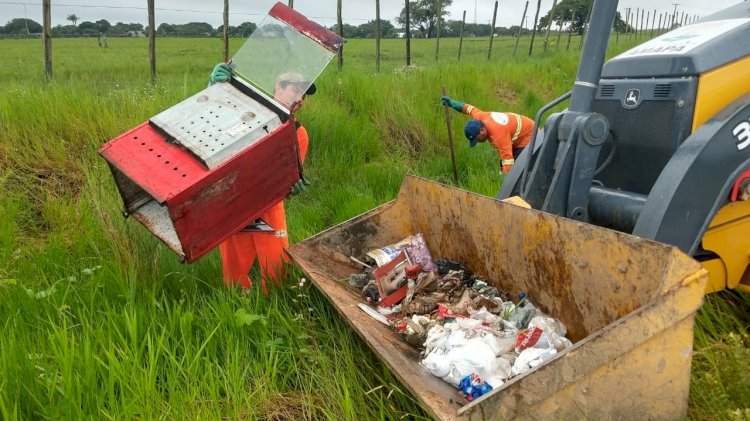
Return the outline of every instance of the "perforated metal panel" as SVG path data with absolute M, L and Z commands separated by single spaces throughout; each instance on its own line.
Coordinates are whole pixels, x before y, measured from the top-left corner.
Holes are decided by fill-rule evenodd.
M 150 119 L 150 121 L 195 155 L 211 170 L 239 152 L 263 138 L 282 124 L 278 115 L 238 90 L 228 83 L 216 83 Z

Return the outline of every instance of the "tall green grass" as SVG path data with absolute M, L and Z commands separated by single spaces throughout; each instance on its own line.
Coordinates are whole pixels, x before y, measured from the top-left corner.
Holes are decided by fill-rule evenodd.
M 426 413 L 386 367 L 382 365 L 314 288 L 296 284 L 302 274 L 293 269 L 286 284 L 265 297 L 256 290 L 242 291 L 223 287 L 219 255 L 213 252 L 192 265 L 179 265 L 176 256 L 135 221 L 125 220 L 120 213 L 121 202 L 105 162 L 96 153 L 101 144 L 205 87 L 212 66 L 221 60 L 220 40 L 157 39 L 157 83 L 150 82 L 146 40 L 112 38 L 103 50 L 92 40 L 54 39 L 53 44 L 54 80 L 45 81 L 39 40 L 0 40 L 0 325 L 0 418 L 5 419 L 148 419 L 425 418 Z M 375 72 L 374 42 L 354 40 L 345 44 L 343 70 L 332 63 L 318 80 L 319 89 L 299 114 L 312 139 L 305 171 L 313 183 L 304 194 L 287 200 L 289 230 L 293 243 L 394 198 L 405 174 L 409 172 L 453 185 L 452 168 L 443 109 L 439 100 L 443 84 L 451 96 L 489 110 L 513 110 L 533 117 L 540 106 L 570 89 L 576 71 L 578 38 L 567 52 L 564 45 L 527 56 L 529 38 L 523 40 L 514 58 L 513 39 L 495 39 L 492 60 L 487 60 L 487 39 L 465 40 L 460 64 L 457 60 L 457 40 L 441 40 L 441 56 L 436 62 L 434 40 L 412 40 L 412 67 L 406 67 L 402 40 L 384 40 L 381 73 Z M 724 292 L 708 297 L 697 319 L 689 415 L 695 418 L 748 418 L 749 396 L 747 295 Z M 461 133 L 465 117 L 451 113 L 460 187 L 494 197 L 500 185 L 497 155 L 490 147 L 468 148 Z M 611 54 L 636 43 L 622 38 Z M 241 43 L 232 39 L 232 51 Z

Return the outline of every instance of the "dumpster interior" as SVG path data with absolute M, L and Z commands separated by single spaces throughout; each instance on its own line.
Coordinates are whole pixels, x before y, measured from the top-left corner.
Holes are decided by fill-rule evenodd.
M 375 352 L 437 418 L 471 417 L 478 408 L 487 417 L 519 415 L 524 411 L 508 403 L 507 396 L 530 403 L 558 394 L 563 388 L 590 377 L 603 362 L 631 351 L 625 343 L 622 350 L 602 351 L 603 360 L 590 354 L 630 319 L 668 310 L 665 300 L 687 285 L 689 293 L 667 317 L 660 313 L 656 316 L 665 329 L 678 321 L 692 329 L 692 317 L 702 298 L 700 283 L 706 279 L 699 264 L 674 248 L 621 233 L 531 210 L 412 176 L 407 176 L 397 199 L 334 227 L 289 248 L 288 253 Z M 396 243 L 420 233 L 434 260 L 447 259 L 460 263 L 497 291 L 516 297 L 523 292 L 540 311 L 562 322 L 573 345 L 552 357 L 540 370 L 555 378 L 545 378 L 532 398 L 522 392 L 537 381 L 534 368 L 515 377 L 471 403 L 452 386 L 431 374 L 420 362 L 423 358 L 418 347 L 410 345 L 363 307 L 372 305 L 363 294 L 351 287 L 351 275 L 363 271 L 364 256 L 373 249 Z M 673 389 L 670 395 L 679 402 L 684 394 L 678 385 L 689 384 L 689 357 L 674 363 L 673 378 L 664 379 Z M 692 347 L 692 330 L 681 335 L 674 351 L 685 353 L 685 347 Z M 637 393 L 656 394 L 663 383 L 656 382 L 651 387 L 631 385 Z M 571 372 L 563 373 L 559 370 L 576 361 L 581 364 Z M 636 345 L 648 340 L 646 329 L 642 329 L 643 338 L 631 338 Z M 519 387 L 521 392 L 510 396 L 506 391 Z M 490 416 L 484 413 L 491 408 L 501 411 Z M 568 398 L 572 405 L 591 406 Z

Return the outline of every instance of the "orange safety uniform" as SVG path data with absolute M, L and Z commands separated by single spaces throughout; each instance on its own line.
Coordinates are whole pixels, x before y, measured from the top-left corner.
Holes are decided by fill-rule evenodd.
M 485 112 L 470 104 L 465 104 L 462 111 L 463 113 L 468 114 L 474 119 L 481 121 L 487 131 L 489 141 L 498 152 L 503 172 L 507 173 L 514 164 L 514 150 L 522 149 L 529 144 L 533 133 L 534 125 L 534 121 L 526 116 L 514 113 L 492 112 Z
M 257 256 L 259 261 L 261 276 L 261 284 L 263 292 L 267 292 L 267 279 L 273 279 L 276 284 L 280 284 L 284 277 L 284 263 L 289 262 L 284 250 L 289 245 L 287 231 L 287 227 L 283 199 L 259 217 L 274 228 L 275 232 L 237 232 L 220 244 L 220 249 L 223 266 L 223 275 L 224 283 L 229 286 L 238 283 L 245 288 L 251 288 L 253 283 L 249 276 L 249 272 Z M 308 135 L 305 128 L 298 124 L 297 131 L 297 139 L 299 147 L 300 159 L 304 163 L 309 141 Z

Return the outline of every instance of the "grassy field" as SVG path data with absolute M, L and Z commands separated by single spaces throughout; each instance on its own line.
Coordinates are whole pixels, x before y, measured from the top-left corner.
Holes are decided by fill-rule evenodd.
M 221 60 L 222 42 L 212 39 L 157 39 L 157 82 L 151 85 L 146 39 L 109 39 L 109 49 L 98 48 L 96 40 L 54 39 L 53 46 L 54 80 L 45 81 L 40 40 L 0 40 L 0 363 L 0 419 L 366 419 L 427 418 L 425 411 L 351 330 L 313 286 L 298 287 L 299 271 L 290 274 L 287 284 L 265 297 L 256 290 L 240 291 L 223 287 L 219 254 L 214 252 L 192 265 L 181 265 L 173 254 L 138 223 L 121 217 L 121 202 L 108 169 L 96 152 L 105 142 L 205 87 L 212 66 Z M 529 39 L 522 40 L 515 58 L 512 53 L 515 39 L 495 39 L 492 60 L 487 59 L 487 38 L 464 41 L 461 63 L 457 63 L 458 40 L 441 40 L 440 58 L 436 62 L 434 40 L 412 40 L 412 67 L 405 67 L 403 41 L 384 40 L 382 72 L 375 72 L 374 41 L 354 40 L 345 45 L 343 70 L 332 63 L 318 80 L 319 91 L 299 114 L 312 139 L 305 170 L 313 183 L 305 193 L 286 201 L 291 241 L 296 242 L 394 198 L 406 172 L 453 184 L 443 109 L 439 101 L 443 84 L 451 95 L 485 109 L 510 110 L 533 116 L 541 105 L 570 89 L 575 78 L 579 39 L 574 37 L 569 52 L 563 35 L 560 50 L 553 44 L 545 54 L 539 39 L 534 57 L 527 57 Z M 749 322 L 750 297 L 726 291 L 708 297 L 696 320 L 689 417 L 696 419 L 750 419 Z M 461 134 L 462 118 L 453 118 L 460 187 L 494 197 L 500 185 L 496 154 L 488 147 L 468 148 Z M 637 43 L 621 37 L 613 53 Z M 241 40 L 232 40 L 232 51 L 239 47 Z

